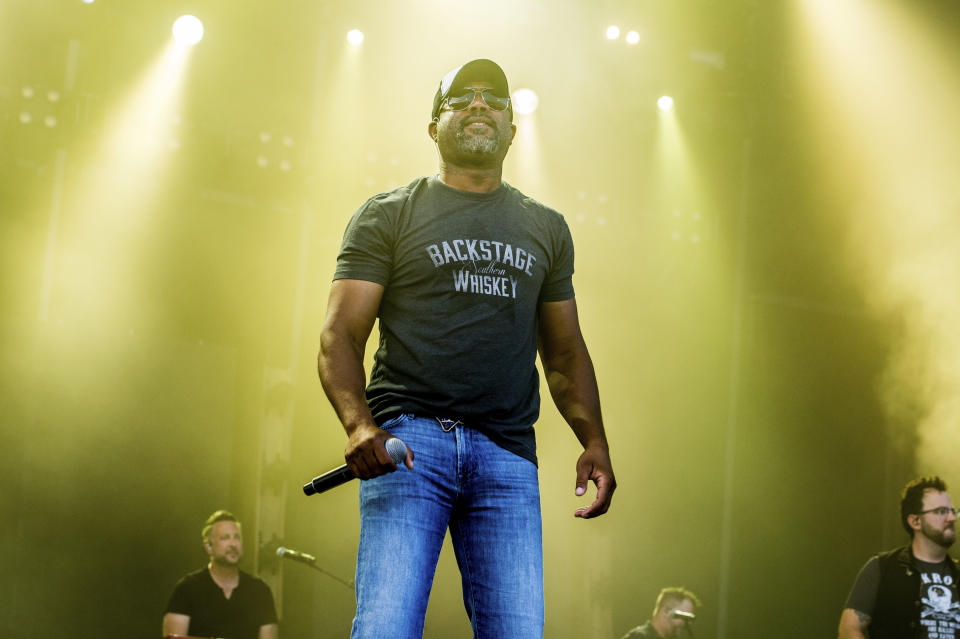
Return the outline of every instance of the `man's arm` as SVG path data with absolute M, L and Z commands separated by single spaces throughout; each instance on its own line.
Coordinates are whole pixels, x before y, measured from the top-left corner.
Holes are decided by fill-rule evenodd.
M 839 625 L 838 634 L 838 639 L 866 639 L 869 637 L 868 628 L 871 618 L 868 614 L 849 608 L 845 608 L 842 613 Z
M 258 639 L 278 639 L 278 624 L 273 623 L 260 626 L 259 630 Z
M 331 287 L 326 318 L 321 333 L 321 346 L 318 358 L 318 371 L 322 385 L 348 436 L 345 457 L 348 467 L 355 476 L 362 479 L 372 478 L 395 470 L 396 466 L 386 451 L 384 442 L 391 436 L 376 425 L 365 399 L 366 375 L 363 366 L 365 346 L 375 320 L 384 289 L 383 285 L 361 280 L 340 279 L 334 281 Z M 413 468 L 413 453 L 408 449 L 405 462 L 408 468 Z
M 189 628 L 190 616 L 181 614 L 168 612 L 164 614 L 162 622 L 162 636 L 175 635 L 187 635 Z
M 590 518 L 604 514 L 609 508 L 616 485 L 602 421 L 597 384 L 593 365 L 580 330 L 575 298 L 563 301 L 542 303 L 540 309 L 539 332 L 539 351 L 549 389 L 556 405 L 584 448 L 577 462 L 576 495 L 584 495 L 588 481 L 593 481 L 598 489 L 596 499 L 589 507 L 576 509 L 575 517 Z

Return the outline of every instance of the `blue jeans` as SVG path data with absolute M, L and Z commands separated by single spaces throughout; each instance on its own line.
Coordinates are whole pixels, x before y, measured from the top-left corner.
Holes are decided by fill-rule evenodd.
M 436 419 L 404 415 L 384 423 L 384 428 L 404 441 L 415 455 L 413 472 L 402 466 L 395 472 L 360 483 L 361 531 L 356 574 L 357 611 L 351 634 L 352 639 L 422 638 L 426 607 L 441 547 L 448 527 L 461 574 L 464 604 L 476 639 L 525 639 L 542 637 L 544 619 L 541 522 L 537 470 L 534 463 L 499 447 L 479 431 L 459 425 L 446 433 Z

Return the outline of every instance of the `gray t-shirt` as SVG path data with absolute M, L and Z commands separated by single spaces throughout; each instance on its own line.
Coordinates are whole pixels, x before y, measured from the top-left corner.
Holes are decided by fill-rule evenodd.
M 957 584 L 954 582 L 949 560 L 935 564 L 913 559 L 920 575 L 921 591 L 918 598 L 920 602 L 918 624 L 927 633 L 919 635 L 927 639 L 960 639 L 960 603 L 958 597 Z M 877 557 L 872 557 L 862 568 L 850 593 L 845 607 L 873 616 L 881 577 L 880 565 Z
M 538 374 L 536 369 L 538 305 L 573 298 L 574 245 L 563 216 L 504 183 L 492 193 L 479 194 L 453 189 L 432 176 L 369 199 L 350 219 L 339 254 L 334 279 L 362 279 L 386 286 L 379 310 L 380 341 L 366 394 L 372 413 L 379 424 L 402 413 L 458 419 L 488 434 L 496 443 L 536 463 L 533 425 L 539 414 Z

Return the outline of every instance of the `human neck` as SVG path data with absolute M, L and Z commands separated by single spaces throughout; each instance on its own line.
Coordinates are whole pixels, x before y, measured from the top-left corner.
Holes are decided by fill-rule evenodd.
M 441 161 L 438 176 L 442 183 L 453 188 L 474 193 L 489 193 L 499 188 L 502 182 L 502 165 L 490 168 L 465 168 Z
M 669 630 L 663 622 L 660 616 L 656 616 L 651 620 L 651 624 L 659 637 L 667 637 Z
M 233 565 L 226 565 L 211 561 L 208 564 L 208 570 L 215 583 L 223 587 L 227 586 L 231 587 L 235 586 L 239 578 L 239 570 L 237 566 Z
M 939 563 L 945 560 L 947 556 L 947 549 L 929 539 L 917 531 L 914 535 L 912 546 L 912 552 L 915 558 L 928 563 Z

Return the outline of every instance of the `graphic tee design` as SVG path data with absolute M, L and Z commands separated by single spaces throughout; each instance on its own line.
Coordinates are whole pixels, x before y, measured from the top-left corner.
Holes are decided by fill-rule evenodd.
M 404 187 L 372 197 L 353 215 L 344 235 L 333 279 L 359 279 L 381 284 L 384 288 L 378 313 L 380 338 L 367 390 L 367 402 L 378 424 L 403 413 L 456 419 L 485 432 L 503 447 L 536 463 L 533 427 L 539 413 L 539 375 L 536 369 L 538 330 L 541 304 L 573 299 L 574 251 L 570 232 L 561 215 L 504 183 L 490 194 L 455 190 L 435 178 L 421 178 Z
M 919 625 L 927 632 L 922 636 L 928 639 L 957 639 L 960 628 L 960 602 L 958 602 L 957 589 L 952 576 L 948 573 L 944 574 L 939 565 L 919 563 L 921 567 L 921 604 Z

